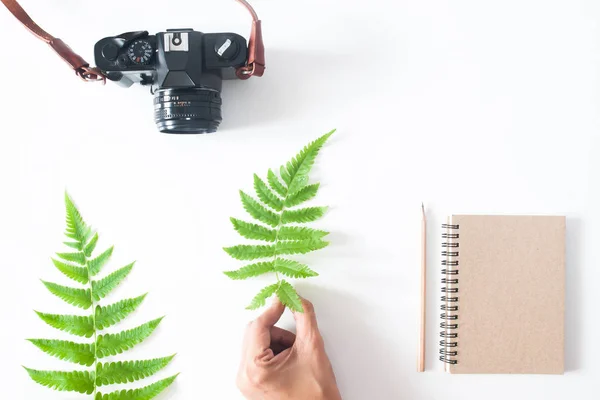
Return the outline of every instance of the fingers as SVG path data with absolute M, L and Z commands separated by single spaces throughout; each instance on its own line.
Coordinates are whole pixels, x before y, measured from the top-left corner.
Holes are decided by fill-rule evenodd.
M 285 310 L 285 307 L 276 297 L 272 304 L 262 315 L 257 318 L 256 322 L 259 326 L 266 327 L 272 327 L 278 322 L 282 315 Z
M 313 304 L 307 300 L 301 297 L 304 313 L 294 312 L 294 317 L 296 321 L 297 329 L 297 336 L 306 339 L 313 337 L 320 337 L 320 333 L 319 330 L 316 316 Z
M 246 351 L 254 355 L 261 354 L 269 348 L 271 343 L 271 331 L 275 323 L 279 320 L 285 309 L 285 307 L 276 299 L 268 309 L 254 321 L 249 326 L 247 332 L 247 340 Z

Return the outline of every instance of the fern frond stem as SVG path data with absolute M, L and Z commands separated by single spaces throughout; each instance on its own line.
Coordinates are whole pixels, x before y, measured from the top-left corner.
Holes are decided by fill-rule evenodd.
M 281 211 L 279 213 L 279 219 L 278 224 L 275 229 L 276 231 L 275 242 L 275 247 L 276 249 L 279 242 L 279 237 L 280 229 L 282 225 L 282 220 L 283 214 L 286 209 L 285 203 L 286 203 L 289 193 L 289 189 L 290 188 L 286 187 L 286 191 L 285 196 L 282 203 L 283 203 Z M 275 276 L 280 287 L 281 284 L 281 280 L 277 271 L 275 271 Z M 272 260 L 274 264 L 278 256 L 277 254 L 274 254 L 274 255 Z
M 281 213 L 279 216 L 279 222 L 276 228 L 275 247 L 276 248 L 279 241 L 278 237 L 279 235 L 279 231 L 281 226 L 281 222 L 283 213 L 283 210 L 285 210 L 285 206 L 283 206 Z M 281 282 L 279 275 L 280 274 L 276 271 L 275 270 L 275 274 L 277 281 L 279 285 Z M 273 266 L 277 258 L 277 254 L 274 254 L 272 261 L 273 261 Z
M 88 258 L 83 251 L 84 262 L 85 260 L 85 266 L 88 272 L 90 293 L 92 307 L 91 305 L 93 328 L 94 352 L 94 362 L 93 366 L 94 376 L 94 390 L 92 399 L 96 399 L 97 389 L 97 367 L 98 363 L 97 350 L 97 337 L 96 318 L 96 314 L 95 310 L 96 306 L 96 302 L 94 298 L 93 288 L 90 269 L 88 262 Z

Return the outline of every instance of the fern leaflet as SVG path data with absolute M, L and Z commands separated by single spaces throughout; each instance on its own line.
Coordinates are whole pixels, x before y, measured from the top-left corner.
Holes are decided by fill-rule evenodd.
M 273 193 L 261 179 L 258 175 L 254 174 L 254 188 L 259 198 L 262 202 L 270 207 L 276 211 L 281 211 L 283 207 L 283 202 L 280 197 Z
M 95 312 L 95 317 L 96 327 L 99 331 L 105 329 L 121 321 L 138 308 L 146 296 L 145 294 L 136 298 L 122 300 L 118 302 L 105 307 L 97 306 Z
M 92 295 L 94 300 L 98 301 L 103 298 L 107 295 L 120 284 L 125 277 L 129 274 L 132 269 L 134 264 L 132 263 L 116 271 L 104 278 L 100 280 L 92 282 Z
M 314 184 L 308 185 L 293 194 L 289 196 L 285 199 L 285 207 L 293 207 L 303 203 L 315 197 L 321 184 Z
M 268 286 L 264 288 L 252 299 L 251 303 L 246 308 L 250 310 L 254 310 L 264 306 L 266 304 L 266 300 L 272 296 L 277 290 L 279 286 L 279 282 Z
M 257 224 L 250 223 L 233 218 L 230 218 L 235 230 L 243 237 L 248 239 L 259 240 L 263 240 L 269 242 L 275 242 L 277 238 L 277 232 L 274 230 L 265 227 L 261 225 Z
M 89 258 L 92 254 L 95 249 L 97 242 L 99 238 L 98 234 L 96 233 L 86 246 L 85 244 L 84 252 L 85 256 Z
M 280 255 L 282 254 L 286 255 L 297 254 L 305 254 L 325 247 L 330 243 L 320 240 L 303 240 L 299 241 L 279 241 L 276 245 L 276 254 Z
M 276 293 L 281 302 L 286 306 L 292 310 L 299 311 L 303 311 L 303 307 L 300 299 L 297 293 L 291 284 L 284 280 L 281 280 L 278 288 Z
M 300 263 L 294 260 L 284 259 L 277 258 L 275 262 L 274 270 L 286 276 L 293 278 L 305 278 L 317 276 L 319 274 L 312 270 L 306 265 Z
M 98 366 L 96 379 L 98 386 L 131 382 L 143 379 L 156 373 L 168 365 L 175 355 L 172 356 L 148 360 L 104 363 L 100 363 Z
M 262 258 L 271 257 L 275 254 L 275 249 L 274 245 L 239 245 L 234 247 L 225 248 L 225 251 L 233 258 L 240 260 L 253 260 Z
M 89 338 L 93 336 L 94 332 L 94 325 L 92 316 L 59 315 L 43 313 L 36 311 L 37 315 L 45 322 L 52 327 L 74 335 Z
M 316 221 L 325 214 L 327 207 L 315 207 L 295 208 L 314 198 L 320 187 L 319 183 L 309 184 L 309 174 L 322 147 L 335 131 L 331 131 L 306 146 L 294 157 L 279 169 L 279 176 L 270 168 L 267 174 L 266 184 L 258 175 L 254 174 L 254 188 L 258 200 L 242 191 L 240 195 L 244 209 L 257 223 L 243 221 L 235 218 L 230 218 L 234 228 L 243 238 L 265 242 L 268 244 L 245 244 L 223 248 L 234 259 L 247 261 L 258 260 L 237 270 L 223 272 L 231 279 L 242 280 L 273 272 L 278 282 L 265 287 L 256 295 L 247 308 L 256 309 L 265 305 L 268 298 L 275 294 L 283 304 L 294 311 L 303 312 L 302 304 L 298 295 L 292 285 L 279 277 L 280 274 L 292 278 L 307 278 L 319 275 L 307 266 L 296 261 L 279 257 L 283 255 L 305 254 L 326 247 L 329 243 L 323 240 L 328 232 L 297 225 Z
M 77 343 L 69 341 L 59 340 L 33 339 L 29 339 L 29 341 L 41 350 L 48 354 L 63 360 L 87 366 L 93 365 L 95 359 L 94 344 L 89 344 Z
M 268 272 L 273 272 L 275 267 L 275 262 L 260 262 L 258 263 L 251 264 L 234 271 L 226 271 L 225 274 L 230 278 L 234 280 L 242 280 L 262 275 Z
M 36 382 L 44 386 L 60 391 L 69 391 L 78 392 L 84 394 L 92 394 L 95 388 L 94 379 L 94 373 L 87 371 L 74 371 L 70 372 L 56 371 L 41 371 L 25 368 L 32 379 Z
M 286 197 L 287 193 L 287 189 L 285 187 L 281 182 L 275 173 L 270 169 L 269 168 L 268 174 L 268 178 L 267 178 L 270 186 L 276 193 L 282 197 Z
M 81 265 L 84 265 L 86 261 L 85 255 L 81 252 L 65 252 L 61 253 L 57 253 L 57 255 L 65 261 L 74 262 Z
M 92 304 L 91 295 L 90 289 L 85 289 L 73 288 L 64 286 L 49 282 L 42 281 L 48 290 L 53 294 L 69 304 L 85 309 L 90 308 Z
M 54 259 L 52 261 L 58 270 L 71 279 L 76 281 L 82 284 L 86 284 L 89 279 L 88 275 L 88 271 L 85 267 L 81 267 L 70 264 Z
M 279 230 L 278 237 L 282 240 L 304 240 L 306 239 L 319 240 L 328 235 L 329 233 L 325 231 L 304 227 L 294 226 L 282 226 Z
M 80 250 L 84 247 L 91 234 L 92 229 L 85 224 L 78 210 L 66 192 L 65 194 L 66 216 L 66 222 L 67 226 L 65 234 L 68 237 L 75 240 L 80 244 L 79 249 Z
M 177 376 L 175 375 L 142 388 L 131 390 L 124 390 L 107 394 L 102 394 L 98 392 L 94 400 L 149 400 L 155 397 L 173 383 Z
M 322 217 L 326 211 L 328 207 L 311 207 L 295 210 L 287 210 L 283 211 L 281 218 L 281 224 L 298 223 L 303 223 L 316 221 Z
M 90 276 L 94 276 L 98 274 L 101 270 L 103 266 L 107 263 L 111 256 L 113 251 L 113 247 L 111 247 L 99 255 L 95 258 L 88 261 L 87 265 L 90 275 Z
M 125 351 L 130 349 L 144 340 L 149 337 L 159 324 L 163 318 L 159 318 L 132 329 L 115 334 L 110 334 L 102 335 L 97 338 L 97 346 L 96 353 L 98 358 L 103 358 L 108 356 L 112 356 L 123 353 Z
M 253 198 L 242 191 L 240 191 L 240 195 L 242 203 L 245 209 L 251 216 L 259 221 L 264 223 L 273 227 L 277 227 L 279 223 L 279 216 L 274 212 L 268 209 Z

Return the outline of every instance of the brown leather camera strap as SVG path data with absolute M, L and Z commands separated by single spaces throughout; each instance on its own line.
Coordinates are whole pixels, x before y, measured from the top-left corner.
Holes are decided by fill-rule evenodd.
M 260 77 L 263 76 L 265 69 L 265 52 L 262 31 L 261 22 L 252 6 L 245 0 L 236 0 L 246 7 L 252 16 L 253 20 L 251 33 L 248 45 L 248 61 L 246 66 L 237 69 L 237 75 L 239 79 L 247 79 L 255 75 Z
M 51 35 L 34 22 L 32 19 L 16 0 L 1 0 L 11 13 L 30 31 L 41 40 L 45 42 L 66 62 L 71 66 L 79 77 L 85 81 L 99 81 L 106 82 L 106 78 L 101 71 L 96 68 L 91 67 L 83 58 L 76 53 L 63 41 Z M 261 22 L 252 6 L 245 0 L 236 0 L 248 9 L 252 16 L 253 20 L 251 35 L 248 44 L 248 61 L 246 66 L 237 69 L 237 75 L 239 79 L 247 79 L 254 75 L 261 76 L 264 74 L 265 66 L 265 54 L 261 26 Z
M 48 44 L 54 49 L 59 56 L 73 68 L 77 75 L 85 81 L 101 81 L 105 82 L 106 78 L 99 70 L 90 67 L 88 63 L 71 49 L 65 42 L 60 39 L 54 37 L 38 26 L 18 3 L 16 0 L 1 0 L 11 13 L 37 37 Z

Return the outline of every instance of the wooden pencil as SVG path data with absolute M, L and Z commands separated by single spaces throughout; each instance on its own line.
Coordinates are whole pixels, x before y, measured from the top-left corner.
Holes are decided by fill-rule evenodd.
M 420 324 L 420 333 L 418 357 L 418 361 L 417 372 L 424 372 L 425 368 L 425 340 L 426 310 L 426 217 L 423 202 L 422 204 L 422 213 L 421 236 L 421 301 Z

